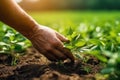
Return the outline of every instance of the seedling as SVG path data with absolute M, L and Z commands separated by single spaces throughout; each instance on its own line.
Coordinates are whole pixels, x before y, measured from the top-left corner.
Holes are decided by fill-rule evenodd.
M 32 45 L 30 43 L 25 37 L 24 37 L 19 33 L 12 29 L 4 25 L 3 26 L 3 30 L 4 34 L 2 36 L 1 34 L 0 48 L 0 54 L 5 54 L 7 57 L 7 55 L 11 55 L 12 57 L 11 65 L 15 65 L 16 64 L 18 60 L 20 55 L 24 55 L 23 54 L 26 49 L 27 48 Z

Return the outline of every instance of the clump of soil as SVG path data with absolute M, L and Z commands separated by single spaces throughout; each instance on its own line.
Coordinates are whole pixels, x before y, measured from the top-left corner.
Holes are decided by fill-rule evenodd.
M 16 66 L 11 66 L 9 65 L 9 61 L 11 58 L 10 56 L 6 57 L 2 55 L 1 57 L 0 55 L 0 80 L 96 80 L 95 78 L 95 74 L 100 72 L 98 71 L 100 71 L 102 67 L 100 66 L 100 62 L 94 57 L 90 56 L 90 58 L 85 62 L 81 60 L 76 60 L 74 64 L 65 62 L 66 63 L 59 64 L 61 63 L 54 63 L 49 61 L 43 56 L 39 53 L 33 48 L 29 48 L 26 52 L 26 55 L 25 55 L 21 57 L 20 56 L 20 60 Z

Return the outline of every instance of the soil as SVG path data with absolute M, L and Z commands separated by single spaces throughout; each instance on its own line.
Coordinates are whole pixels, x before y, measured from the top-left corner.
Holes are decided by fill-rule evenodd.
M 25 55 L 20 57 L 18 64 L 14 66 L 11 66 L 9 65 L 11 58 L 12 57 L 8 56 L 0 55 L 0 80 L 96 80 L 95 75 L 101 70 L 102 66 L 100 66 L 100 61 L 95 58 L 96 57 L 90 56 L 89 55 L 89 59 L 86 61 L 80 60 L 76 60 L 74 64 L 68 63 L 69 62 L 64 62 L 63 64 L 55 62 L 51 62 L 44 57 L 44 56 L 39 53 L 33 48 L 28 48 Z

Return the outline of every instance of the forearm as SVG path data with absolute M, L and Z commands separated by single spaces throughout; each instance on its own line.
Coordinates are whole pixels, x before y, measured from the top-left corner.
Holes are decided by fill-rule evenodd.
M 31 18 L 24 10 L 19 7 L 17 3 L 13 0 L 0 0 L 0 20 L 8 25 L 12 27 L 24 35 L 26 36 L 28 35 L 24 33 L 28 32 L 27 33 L 34 31 L 33 28 L 34 30 L 34 28 L 37 24 L 34 19 Z
M 53 30 L 50 28 L 43 26 L 38 25 L 35 21 L 34 19 L 33 19 L 23 10 L 13 1 L 15 0 L 0 0 L 0 20 L 5 23 L 12 27 L 21 33 L 25 36 L 31 41 L 33 45 L 36 49 L 50 60 L 53 61 L 58 61 L 58 59 L 64 60 L 68 58 L 72 60 L 70 61 L 74 61 L 74 58 L 71 52 L 67 49 L 63 47 L 62 41 L 65 42 L 69 41 L 63 36 L 57 32 Z

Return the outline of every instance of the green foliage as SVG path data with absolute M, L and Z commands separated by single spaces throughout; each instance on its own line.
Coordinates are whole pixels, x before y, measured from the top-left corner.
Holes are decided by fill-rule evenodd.
M 120 78 L 120 53 L 114 53 L 106 52 L 106 56 L 110 57 L 109 58 L 108 62 L 107 63 L 106 68 L 105 68 L 100 72 L 104 74 L 109 74 L 110 78 L 109 76 L 109 80 L 119 80 Z
M 11 65 L 15 65 L 20 55 L 22 55 L 26 49 L 27 48 L 32 45 L 30 43 L 30 42 L 19 33 L 12 29 L 3 24 L 3 25 L 0 26 L 0 30 L 2 34 L 0 36 L 1 40 L 0 38 L 0 54 L 4 54 L 12 56 L 12 58 Z
M 108 11 L 87 11 L 83 12 L 77 11 L 67 11 L 61 12 L 57 11 L 59 12 L 53 12 L 41 13 L 37 12 L 33 13 L 30 13 L 40 24 L 44 24 L 48 26 L 50 26 L 66 36 L 70 41 L 70 43 L 65 43 L 65 47 L 69 48 L 77 59 L 81 59 L 85 61 L 86 63 L 86 59 L 81 55 L 88 54 L 93 55 L 99 59 L 100 61 L 105 63 L 106 68 L 101 71 L 102 73 L 110 75 L 111 80 L 119 80 L 120 72 L 119 66 L 120 64 L 120 24 L 120 15 L 119 17 L 120 12 L 114 11 L 106 12 Z M 85 3 L 91 8 L 93 8 L 93 4 L 98 3 L 96 6 L 98 6 L 94 8 L 98 8 L 100 6 L 103 7 L 99 2 L 104 0 L 101 0 L 96 0 L 96 3 L 95 0 L 89 1 Z M 103 1 L 105 2 L 110 2 L 110 0 L 105 0 Z M 112 75 L 113 78 L 111 78 L 111 75 Z M 89 73 L 89 69 L 85 69 L 88 70 Z M 113 3 L 114 0 L 112 0 Z M 103 4 L 103 5 L 106 4 L 106 3 Z M 40 18 L 37 17 L 40 16 Z M 85 1 L 87 0 L 83 0 Z
M 107 22 L 107 25 L 103 25 L 103 27 L 101 24 L 101 27 L 97 26 L 89 26 L 91 25 L 86 26 L 86 23 L 81 23 L 79 27 L 76 27 L 82 31 L 77 32 L 79 31 L 74 30 L 70 27 L 68 31 L 67 36 L 70 41 L 70 43 L 65 43 L 65 47 L 69 48 L 73 53 L 73 56 L 74 54 L 76 58 L 81 59 L 79 58 L 85 59 L 80 56 L 84 53 L 86 53 L 92 55 L 93 55 L 99 59 L 101 61 L 105 63 L 106 63 L 106 68 L 101 71 L 101 72 L 105 74 L 108 74 L 113 77 L 112 78 L 110 77 L 111 80 L 118 80 L 120 79 L 119 75 L 120 77 L 120 68 L 119 70 L 120 64 L 120 43 L 119 39 L 120 37 L 119 33 L 120 31 L 119 27 L 120 27 L 117 23 L 117 26 L 115 23 Z M 92 29 L 89 28 L 93 27 L 92 28 Z
M 120 64 L 120 43 L 120 19 L 117 13 L 116 12 L 110 13 L 104 13 L 102 12 L 98 13 L 94 14 L 96 13 L 84 12 L 86 13 L 76 12 L 72 14 L 70 11 L 69 13 L 65 13 L 66 16 L 63 15 L 65 14 L 61 13 L 57 13 L 57 15 L 56 17 L 59 19 L 58 21 L 55 17 L 55 14 L 53 12 L 52 15 L 50 17 L 46 14 L 42 15 L 43 18 L 47 19 L 45 23 L 44 21 L 43 24 L 47 24 L 60 32 L 66 36 L 70 41 L 70 43 L 65 43 L 65 47 L 69 48 L 72 52 L 74 56 L 78 59 L 81 59 L 86 62 L 86 60 L 83 56 L 84 54 L 88 54 L 93 55 L 97 58 L 102 62 L 104 62 L 106 67 L 101 71 L 101 72 L 105 74 L 109 74 L 111 79 L 112 80 L 119 80 L 120 72 L 119 66 Z M 86 69 L 89 73 L 89 68 L 85 68 L 85 71 Z M 54 19 L 50 19 L 53 17 L 54 17 Z M 61 20 L 60 23 L 59 22 L 60 19 Z M 65 21 L 63 22 L 65 23 L 61 23 L 61 22 Z M 74 15 L 75 16 L 70 16 L 73 15 Z M 38 19 L 37 17 L 36 19 Z M 45 17 L 46 15 L 46 18 Z M 62 19 L 63 18 L 65 19 Z M 62 28 L 59 28 L 60 27 Z
M 120 78 L 120 68 L 119 70 L 120 64 L 120 18 L 119 16 L 120 12 L 83 12 L 75 11 L 77 12 L 68 11 L 66 12 L 54 12 L 40 13 L 38 12 L 30 14 L 41 24 L 45 25 L 50 26 L 66 36 L 70 41 L 70 43 L 64 43 L 65 45 L 65 47 L 69 48 L 77 59 L 81 59 L 85 62 L 88 60 L 82 56 L 85 54 L 88 54 L 93 55 L 97 58 L 102 62 L 105 63 L 105 68 L 100 72 L 109 75 L 111 80 L 119 80 Z M 4 28 L 0 28 L 0 46 L 0 51 L 5 52 L 3 53 L 8 53 L 12 55 L 14 52 L 16 55 L 16 52 L 20 54 L 20 52 L 24 52 L 24 51 L 29 44 L 26 39 L 15 31 L 8 28 L 7 29 L 3 27 Z M 89 67 L 85 67 L 85 69 L 89 74 L 90 69 Z M 63 63 L 59 62 L 60 65 L 63 65 L 61 64 Z

